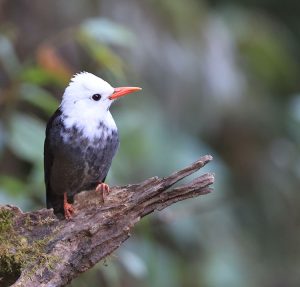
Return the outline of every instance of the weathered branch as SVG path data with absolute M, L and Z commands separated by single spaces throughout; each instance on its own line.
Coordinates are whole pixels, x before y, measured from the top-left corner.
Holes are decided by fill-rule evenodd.
M 211 191 L 210 185 L 214 182 L 214 175 L 207 173 L 186 184 L 170 189 L 172 185 L 203 167 L 207 163 L 213 159 L 208 154 L 191 165 L 164 178 L 153 177 L 138 184 L 116 187 L 112 187 L 110 193 L 103 204 L 97 192 L 83 192 L 76 196 L 74 207 L 77 213 L 70 221 L 58 220 L 51 210 L 44 209 L 28 213 L 24 213 L 16 207 L 10 206 L 0 206 L 0 279 L 0 286 L 32 286 L 64 286 L 80 273 L 85 271 L 110 254 L 122 244 L 130 235 L 131 228 L 144 216 L 156 210 L 161 210 L 176 202 L 208 193 Z

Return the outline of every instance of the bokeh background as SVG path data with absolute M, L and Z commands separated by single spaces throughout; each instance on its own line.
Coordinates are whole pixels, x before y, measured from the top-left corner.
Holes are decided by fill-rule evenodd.
M 45 194 L 43 180 L 43 142 L 46 121 L 57 107 L 65 87 L 73 73 L 84 70 L 92 72 L 108 81 L 114 86 L 135 85 L 143 87 L 142 93 L 129 96 L 117 102 L 111 109 L 120 131 L 121 147 L 109 174 L 108 183 L 118 185 L 137 182 L 154 175 L 163 176 L 196 160 L 202 155 L 209 153 L 216 159 L 205 169 L 216 173 L 215 192 L 209 195 L 179 203 L 165 211 L 148 216 L 134 230 L 131 238 L 112 256 L 72 282 L 70 286 L 95 286 L 234 287 L 262 286 L 267 287 L 300 286 L 300 212 L 299 180 L 300 173 L 300 5 L 297 1 L 239 0 L 144 0 L 94 0 L 78 1 L 0 0 L 0 204 L 15 204 L 26 211 L 45 207 Z

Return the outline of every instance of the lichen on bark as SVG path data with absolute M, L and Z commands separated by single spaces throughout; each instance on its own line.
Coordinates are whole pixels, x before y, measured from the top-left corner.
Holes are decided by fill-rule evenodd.
M 165 178 L 152 177 L 140 183 L 117 187 L 112 187 L 109 194 L 103 203 L 99 197 L 99 193 L 94 191 L 82 192 L 76 196 L 74 204 L 75 214 L 71 220 L 60 220 L 53 214 L 53 210 L 46 209 L 25 213 L 16 207 L 10 206 L 0 206 L 0 236 L 1 240 L 0 247 L 0 271 L 1 277 L 0 286 L 10 286 L 6 284 L 15 282 L 12 286 L 17 287 L 29 286 L 31 287 L 64 286 L 81 273 L 89 269 L 101 260 L 106 258 L 124 242 L 129 237 L 133 226 L 143 217 L 157 210 L 161 210 L 176 202 L 210 193 L 213 189 L 209 186 L 214 182 L 214 174 L 208 173 L 199 176 L 187 183 L 171 187 L 177 182 L 194 173 L 212 160 L 211 156 L 207 155 L 183 169 L 175 172 Z

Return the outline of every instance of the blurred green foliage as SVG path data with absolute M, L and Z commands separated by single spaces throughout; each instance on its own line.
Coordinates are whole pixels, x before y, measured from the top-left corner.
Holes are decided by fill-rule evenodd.
M 299 286 L 300 240 L 299 222 L 300 138 L 299 49 L 300 45 L 299 4 L 288 1 L 207 0 L 169 1 L 106 0 L 86 1 L 13 1 L 3 0 L 0 7 L 0 204 L 16 204 L 25 210 L 45 207 L 45 195 L 43 179 L 43 144 L 46 121 L 58 106 L 65 87 L 73 73 L 83 70 L 93 72 L 116 86 L 135 85 L 143 87 L 142 95 L 132 95 L 111 107 L 121 135 L 121 146 L 109 174 L 108 183 L 118 185 L 136 182 L 155 175 L 163 176 L 197 159 L 203 154 L 211 153 L 216 160 L 205 169 L 216 172 L 215 192 L 200 199 L 189 200 L 145 219 L 134 229 L 133 236 L 115 254 L 72 282 L 70 286 L 172 286 L 205 287 L 264 286 Z

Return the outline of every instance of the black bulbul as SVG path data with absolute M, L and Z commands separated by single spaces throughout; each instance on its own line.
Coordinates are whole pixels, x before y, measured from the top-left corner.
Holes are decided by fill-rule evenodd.
M 127 94 L 141 90 L 139 87 L 124 87 L 114 88 L 104 80 L 88 72 L 83 72 L 74 75 L 64 93 L 60 106 L 52 116 L 47 124 L 46 133 L 46 137 L 44 145 L 44 164 L 47 208 L 53 208 L 55 214 L 64 214 L 66 219 L 70 219 L 74 213 L 74 209 L 72 205 L 74 195 L 81 191 L 94 189 L 104 192 L 109 192 L 109 187 L 104 182 L 119 145 L 118 131 L 109 109 L 114 100 Z

